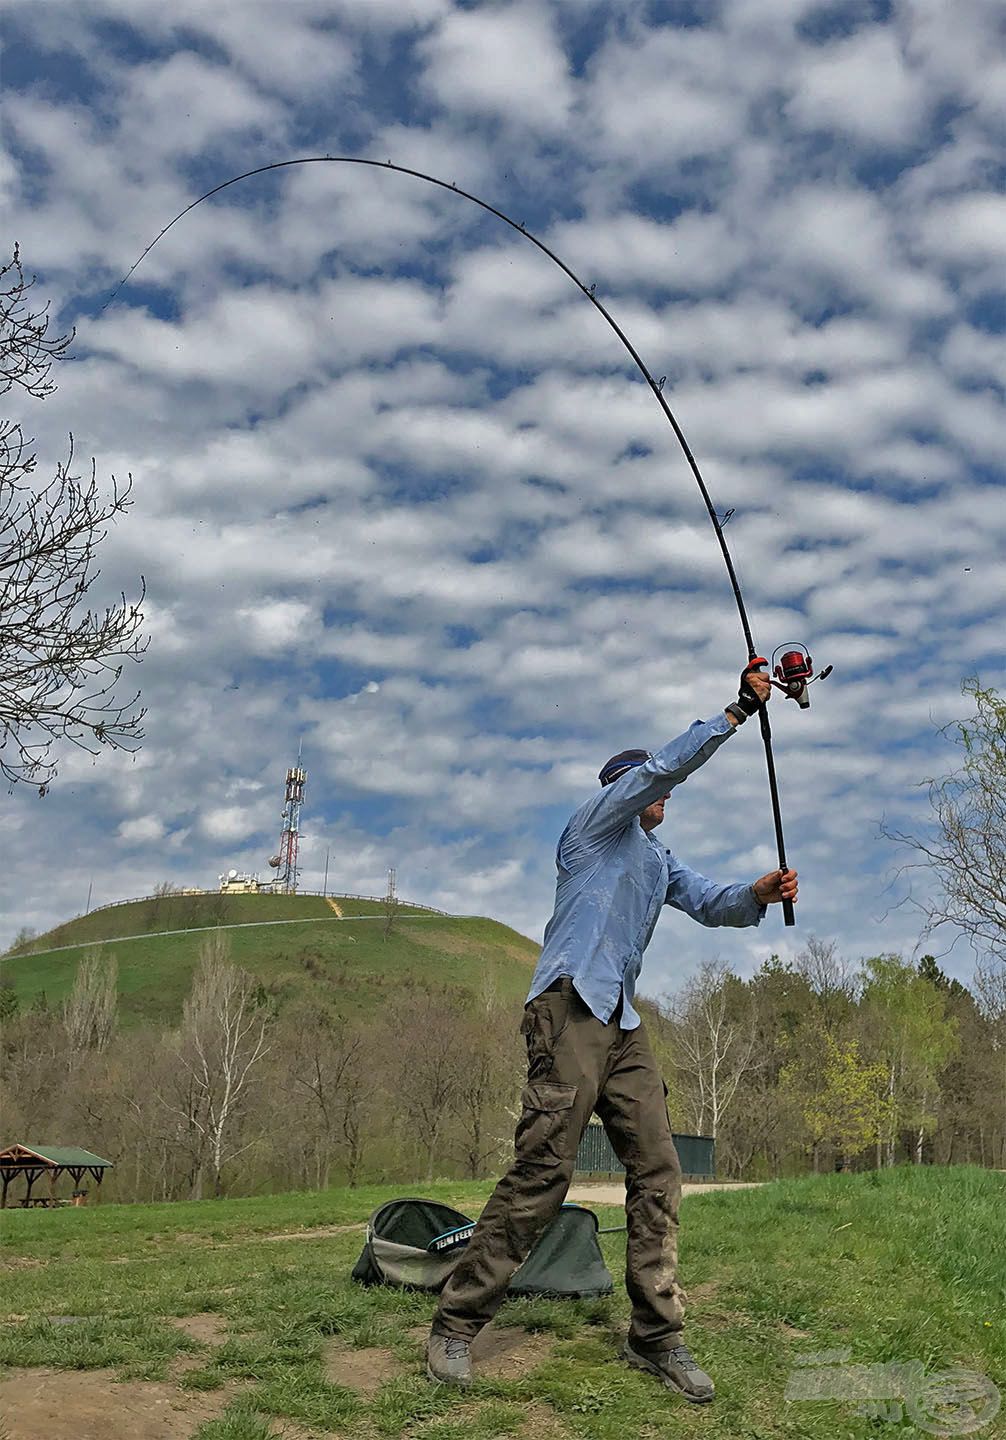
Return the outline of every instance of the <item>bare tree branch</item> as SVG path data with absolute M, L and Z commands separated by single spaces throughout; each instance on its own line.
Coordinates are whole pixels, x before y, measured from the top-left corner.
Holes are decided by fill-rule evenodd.
M 95 755 L 103 747 L 133 750 L 143 737 L 139 692 L 124 700 L 117 692 L 125 661 L 140 661 L 148 643 L 141 633 L 145 587 L 141 576 L 139 595 L 128 602 L 124 593 L 102 607 L 87 604 L 101 574 L 95 555 L 109 528 L 130 506 L 131 476 L 124 485 L 112 478 L 110 496 L 99 489 L 93 460 L 88 478 L 75 474 L 72 434 L 66 459 L 57 464 L 52 480 L 35 484 L 36 456 L 17 419 L 0 418 L 0 772 L 11 785 L 22 779 L 38 783 L 43 792 L 56 773 L 55 745 L 65 740 Z M 48 305 L 36 309 L 29 295 L 35 278 L 26 279 L 16 247 L 12 261 L 0 270 L 0 395 L 17 388 L 38 400 L 50 396 L 56 388 L 51 378 L 52 363 L 65 355 L 74 333 L 49 338 Z
M 963 693 L 975 701 L 975 715 L 946 728 L 963 752 L 963 764 L 945 776 L 926 780 L 934 821 L 929 833 L 919 835 L 881 826 L 882 835 L 915 851 L 920 858 L 915 864 L 933 874 L 939 887 L 935 898 L 914 901 L 925 917 L 924 937 L 947 925 L 967 934 L 976 953 L 1006 961 L 1006 701 L 993 690 L 982 688 L 975 678 L 964 682 Z
M 755 1050 L 756 1029 L 750 994 L 743 992 L 744 1013 L 738 1015 L 730 1003 L 729 984 L 734 978 L 724 962 L 706 959 L 666 1008 L 673 1023 L 673 1042 L 676 1066 L 683 1080 L 683 1094 L 695 1133 L 717 1136 L 724 1116 L 728 1111 L 743 1077 L 759 1063 Z

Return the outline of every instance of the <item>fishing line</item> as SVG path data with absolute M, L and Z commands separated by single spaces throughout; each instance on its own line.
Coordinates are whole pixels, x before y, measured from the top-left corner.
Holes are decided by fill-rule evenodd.
M 595 293 L 595 284 L 588 287 L 554 251 L 524 226 L 495 206 L 454 184 L 410 167 L 363 157 L 325 155 L 302 157 L 272 163 L 251 169 L 216 185 L 186 206 L 154 237 L 108 297 L 99 314 L 104 313 L 157 243 L 194 208 L 238 183 L 268 172 L 303 165 L 326 164 L 356 165 L 406 175 L 462 197 L 505 223 L 555 263 L 597 310 L 620 341 L 648 385 L 674 433 L 700 491 L 727 570 L 748 653 L 749 663 L 758 657 L 733 560 L 722 529 L 731 512 L 721 522 L 695 458 L 680 425 L 662 393 L 666 377 L 655 379 L 626 334 Z M 765 704 L 758 710 L 764 749 L 780 871 L 786 871 L 785 847 L 770 724 Z M 784 923 L 789 927 L 795 923 L 793 903 L 783 900 Z

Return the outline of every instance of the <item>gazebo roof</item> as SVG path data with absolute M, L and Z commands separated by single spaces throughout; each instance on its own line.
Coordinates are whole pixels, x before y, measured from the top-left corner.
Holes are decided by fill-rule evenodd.
M 91 1169 L 113 1167 L 113 1163 L 84 1149 L 76 1147 L 55 1146 L 46 1144 L 15 1144 L 0 1151 L 0 1167 L 20 1167 L 34 1160 L 59 1168 L 80 1167 Z

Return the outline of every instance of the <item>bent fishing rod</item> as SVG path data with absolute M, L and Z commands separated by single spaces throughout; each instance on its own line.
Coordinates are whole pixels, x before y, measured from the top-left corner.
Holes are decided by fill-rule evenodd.
M 655 379 L 624 331 L 596 294 L 596 285 L 587 286 L 555 252 L 528 229 L 495 206 L 453 183 L 409 167 L 363 157 L 322 155 L 293 158 L 256 167 L 216 185 L 186 206 L 154 237 L 110 295 L 99 313 L 104 313 L 156 244 L 193 209 L 233 186 L 259 175 L 301 165 L 334 164 L 363 166 L 411 177 L 462 197 L 503 222 L 542 252 L 567 276 L 603 318 L 624 347 L 648 385 L 674 433 L 701 494 L 727 570 L 748 653 L 748 670 L 764 670 L 769 662 L 757 652 L 734 564 L 723 531 L 723 524 L 715 508 L 697 462 L 680 425 L 662 393 L 666 378 Z M 773 683 L 802 707 L 807 709 L 806 687 L 814 679 L 825 678 L 831 667 L 814 676 L 812 659 L 801 644 L 793 644 L 781 657 Z M 765 757 L 780 872 L 787 870 L 781 810 L 769 718 L 765 703 L 758 710 Z M 795 925 L 793 902 L 782 900 L 785 926 Z

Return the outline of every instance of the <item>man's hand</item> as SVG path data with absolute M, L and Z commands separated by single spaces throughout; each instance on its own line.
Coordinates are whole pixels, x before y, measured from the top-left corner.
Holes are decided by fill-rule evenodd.
M 772 686 L 770 678 L 763 670 L 747 667 L 741 676 L 739 700 L 744 709 L 750 714 L 759 706 L 767 703 L 771 695 Z M 759 661 L 759 665 L 764 665 L 765 661 Z
M 768 702 L 771 694 L 772 683 L 768 675 L 751 666 L 765 666 L 767 662 L 759 657 L 750 663 L 741 674 L 738 699 L 725 707 L 725 711 L 732 726 L 743 724 L 747 718 Z
M 796 903 L 798 892 L 797 872 L 791 868 L 784 871 L 776 870 L 755 881 L 752 888 L 758 901 L 764 905 L 780 903 L 785 899 Z

